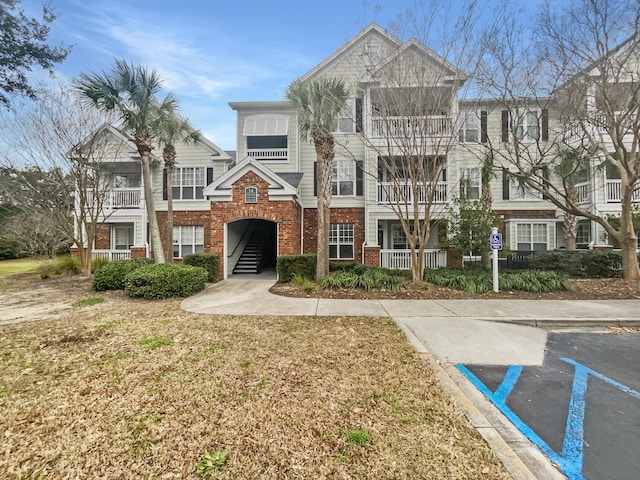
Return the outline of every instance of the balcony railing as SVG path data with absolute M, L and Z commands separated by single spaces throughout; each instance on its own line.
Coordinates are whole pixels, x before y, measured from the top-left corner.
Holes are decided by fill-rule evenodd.
M 575 185 L 577 193 L 577 200 L 579 204 L 589 203 L 591 200 L 590 187 L 589 183 L 580 183 Z
M 404 250 L 398 250 L 392 249 L 390 250 L 381 250 L 380 255 L 380 264 L 382 268 L 409 270 L 412 268 L 412 258 L 410 249 Z M 424 267 L 430 269 L 446 267 L 446 251 L 428 249 L 424 251 Z
M 106 259 L 110 261 L 122 260 L 126 260 L 131 258 L 130 250 L 112 250 L 105 249 L 101 250 L 92 250 L 92 259 Z
M 452 134 L 451 121 L 450 117 L 446 115 L 435 115 L 437 116 L 414 117 L 395 116 L 391 117 L 372 117 L 372 137 L 377 138 L 396 138 L 405 137 L 409 138 L 442 137 L 447 136 Z
M 274 161 L 279 160 L 287 160 L 288 156 L 288 148 L 273 148 L 269 149 L 247 149 L 247 155 L 258 160 Z
M 621 179 L 607 179 L 605 186 L 606 198 L 606 202 L 615 203 L 620 202 L 622 197 L 621 186 Z M 632 196 L 632 202 L 640 201 L 640 185 L 637 184 Z
M 410 182 L 399 183 L 395 182 L 380 182 L 377 186 L 377 203 L 382 204 L 414 204 L 414 185 Z M 436 183 L 433 198 L 433 203 L 445 203 L 447 200 L 447 182 L 440 181 Z M 417 185 L 415 192 L 418 195 L 418 204 L 425 204 L 429 202 L 432 185 L 430 184 Z
M 134 208 L 140 208 L 142 197 L 142 188 L 116 188 L 108 191 L 103 205 L 105 209 Z

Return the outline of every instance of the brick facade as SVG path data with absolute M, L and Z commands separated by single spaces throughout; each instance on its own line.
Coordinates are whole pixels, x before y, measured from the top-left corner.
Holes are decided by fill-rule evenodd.
M 362 245 L 365 239 L 365 222 L 364 208 L 330 208 L 330 223 L 335 224 L 354 224 L 354 259 L 348 261 L 362 262 Z M 317 250 L 317 208 L 304 208 L 304 238 L 303 253 L 315 253 Z
M 210 253 L 210 243 L 211 213 L 208 209 L 205 211 L 174 211 L 174 216 L 173 226 L 204 226 L 204 252 Z M 157 212 L 156 215 L 160 231 L 164 252 L 166 256 L 167 244 L 167 221 L 168 215 L 166 211 Z
M 224 239 L 224 223 L 245 219 L 259 219 L 271 221 L 278 224 L 278 255 L 300 254 L 300 229 L 302 214 L 300 205 L 292 200 L 280 201 L 269 201 L 268 183 L 252 171 L 245 174 L 232 185 L 232 201 L 228 202 L 223 201 L 211 202 L 209 235 L 205 231 L 205 240 L 210 246 L 208 251 L 220 256 L 221 279 L 225 270 Z M 258 194 L 256 203 L 245 203 L 245 191 L 246 187 L 257 187 Z

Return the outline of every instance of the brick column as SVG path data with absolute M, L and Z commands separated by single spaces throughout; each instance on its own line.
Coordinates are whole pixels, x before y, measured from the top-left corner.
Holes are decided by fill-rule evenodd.
M 462 268 L 463 264 L 463 259 L 461 253 L 457 251 L 453 250 L 447 250 L 447 261 L 446 259 L 447 268 Z
M 373 267 L 380 267 L 380 253 L 381 247 L 376 245 L 374 246 L 364 246 L 364 261 L 365 265 Z
M 130 255 L 131 259 L 147 258 L 146 250 L 146 247 L 142 246 L 132 246 L 130 249 Z

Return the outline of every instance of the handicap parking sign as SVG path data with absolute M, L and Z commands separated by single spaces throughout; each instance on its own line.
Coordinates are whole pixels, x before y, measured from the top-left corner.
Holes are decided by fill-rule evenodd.
M 490 235 L 490 242 L 491 250 L 502 250 L 502 234 L 498 233 L 496 233 Z

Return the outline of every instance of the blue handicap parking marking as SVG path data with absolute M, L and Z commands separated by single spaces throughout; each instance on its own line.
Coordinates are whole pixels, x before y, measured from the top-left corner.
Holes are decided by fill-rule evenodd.
M 457 368 L 465 375 L 478 390 L 482 393 L 531 441 L 571 480 L 581 480 L 585 478 L 583 474 L 584 454 L 584 424 L 586 404 L 586 395 L 589 377 L 594 377 L 633 397 L 640 399 L 640 392 L 631 388 L 584 365 L 569 358 L 563 357 L 559 359 L 573 367 L 574 373 L 561 454 L 551 447 L 507 405 L 507 400 L 518 381 L 523 370 L 522 366 L 513 365 L 508 368 L 502 381 L 493 392 L 490 388 L 464 365 L 458 363 Z

